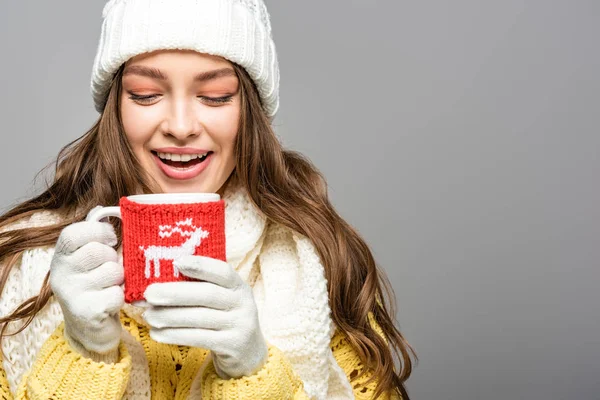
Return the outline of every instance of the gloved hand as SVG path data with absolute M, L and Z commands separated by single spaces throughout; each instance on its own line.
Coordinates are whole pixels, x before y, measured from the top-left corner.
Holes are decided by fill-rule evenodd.
M 203 281 L 192 281 L 157 283 L 149 285 L 145 292 L 146 301 L 152 306 L 142 314 L 147 323 L 151 326 L 150 337 L 159 342 L 203 348 L 211 350 L 216 371 L 221 378 L 226 379 L 252 375 L 262 367 L 268 356 L 267 344 L 260 329 L 256 304 L 250 287 L 228 263 L 214 258 L 199 256 L 184 256 L 174 261 L 175 265 L 183 275 Z
M 120 342 L 121 326 L 118 312 L 124 303 L 124 293 L 121 285 L 124 280 L 124 269 L 118 262 L 117 252 L 113 247 L 118 241 L 113 228 L 108 222 L 85 221 L 72 224 L 63 229 L 58 239 L 50 268 L 49 284 L 63 312 L 65 328 L 65 338 L 79 353 L 96 361 L 115 362 L 118 356 L 118 346 Z

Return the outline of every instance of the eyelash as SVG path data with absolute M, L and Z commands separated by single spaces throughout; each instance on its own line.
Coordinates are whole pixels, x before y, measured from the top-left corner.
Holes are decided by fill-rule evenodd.
M 218 98 L 214 98 L 202 96 L 197 96 L 197 97 L 205 100 L 210 103 L 217 104 L 224 104 L 232 101 L 232 95 L 228 95 L 230 96 L 226 96 Z M 138 101 L 142 103 L 145 103 L 158 96 L 154 95 L 140 96 L 130 92 L 129 98 L 135 101 Z

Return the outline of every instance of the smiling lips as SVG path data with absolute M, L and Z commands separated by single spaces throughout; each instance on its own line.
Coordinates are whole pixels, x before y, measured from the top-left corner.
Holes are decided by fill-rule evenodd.
M 190 148 L 161 148 L 152 151 L 153 157 L 158 166 L 166 176 L 173 179 L 182 180 L 191 179 L 199 175 L 208 165 L 212 157 L 213 151 Z

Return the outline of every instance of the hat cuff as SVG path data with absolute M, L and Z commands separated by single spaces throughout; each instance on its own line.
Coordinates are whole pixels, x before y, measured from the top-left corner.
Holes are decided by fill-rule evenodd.
M 256 84 L 266 114 L 270 117 L 274 116 L 278 108 L 279 73 L 275 47 L 271 34 L 253 12 L 236 0 L 197 0 L 157 1 L 136 0 L 122 1 L 117 0 L 108 3 L 105 8 L 100 40 L 94 61 L 91 83 L 91 90 L 96 111 L 103 112 L 112 77 L 122 64 L 134 56 L 156 50 L 169 49 L 192 50 L 225 58 L 242 66 Z

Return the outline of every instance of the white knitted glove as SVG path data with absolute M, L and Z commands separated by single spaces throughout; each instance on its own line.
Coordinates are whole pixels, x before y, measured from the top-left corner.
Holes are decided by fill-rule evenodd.
M 66 340 L 81 354 L 96 361 L 115 362 L 118 356 L 118 347 L 120 340 L 121 326 L 118 312 L 124 303 L 124 293 L 121 285 L 124 280 L 124 269 L 118 262 L 117 252 L 112 246 L 116 246 L 117 240 L 113 227 L 107 222 L 85 221 L 72 224 L 63 229 L 58 239 L 50 268 L 49 283 L 54 295 L 61 307 L 64 318 Z
M 193 281 L 158 283 L 149 285 L 145 292 L 146 301 L 152 306 L 142 314 L 147 323 L 151 326 L 150 337 L 159 342 L 211 349 L 213 362 L 217 373 L 222 379 L 235 378 L 251 375 L 260 369 L 268 358 L 268 348 L 260 328 L 256 304 L 250 287 L 228 263 L 214 258 L 199 256 L 184 256 L 173 262 L 183 275 L 203 281 Z

